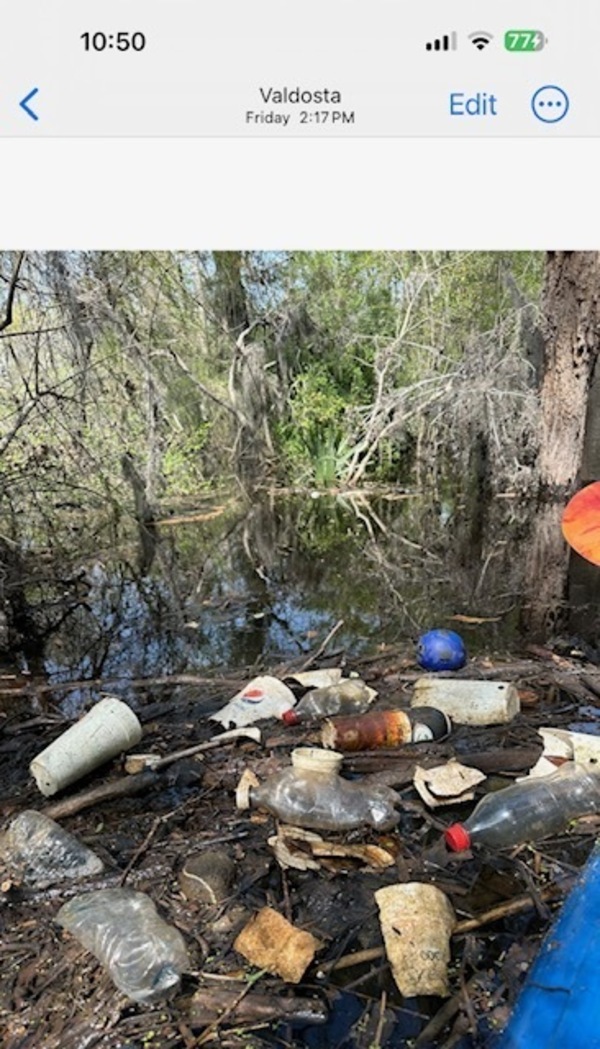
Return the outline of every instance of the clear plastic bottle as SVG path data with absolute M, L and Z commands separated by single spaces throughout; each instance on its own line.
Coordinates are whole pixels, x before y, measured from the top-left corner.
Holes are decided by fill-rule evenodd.
M 38 888 L 44 888 L 67 879 L 78 879 L 95 876 L 102 872 L 104 865 L 99 857 L 53 820 L 37 810 L 26 810 L 13 819 L 6 832 L 0 836 L 0 860 L 26 884 Z
M 360 679 L 345 679 L 336 684 L 311 690 L 298 702 L 294 708 L 283 713 L 282 720 L 287 725 L 295 725 L 306 721 L 315 720 L 337 714 L 359 714 L 365 712 L 378 693 L 370 688 Z
M 572 766 L 566 766 L 549 776 L 530 778 L 500 791 L 484 796 L 464 824 L 456 823 L 445 831 L 445 842 L 452 851 L 462 851 L 474 844 L 482 844 L 494 848 L 510 847 L 528 841 L 535 841 L 563 830 L 570 820 L 579 816 L 600 811 L 600 775 Z
M 125 888 L 116 888 L 96 891 L 75 897 L 63 905 L 56 916 L 59 923 L 70 932 L 107 967 L 115 984 L 122 992 L 135 1001 L 147 1002 L 172 995 L 179 984 L 181 973 L 190 967 L 185 945 L 181 934 L 160 917 L 152 900 L 146 894 Z
M 400 800 L 398 794 L 387 786 L 369 784 L 363 781 L 348 781 L 337 775 L 344 756 L 335 752 L 309 748 L 298 748 L 292 752 L 292 765 L 259 784 L 253 773 L 244 773 L 238 787 L 236 797 L 238 808 L 263 807 L 284 822 L 308 829 L 344 831 L 368 824 L 378 830 L 390 830 L 397 824 L 399 816 L 395 809 Z

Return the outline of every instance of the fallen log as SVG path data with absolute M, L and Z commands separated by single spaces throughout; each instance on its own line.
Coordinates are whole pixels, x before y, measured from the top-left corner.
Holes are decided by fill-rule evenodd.
M 433 752 L 434 748 L 429 745 L 420 754 L 415 746 L 398 749 L 385 749 L 355 753 L 344 757 L 344 770 L 358 774 L 378 774 L 386 779 L 389 784 L 393 786 L 395 774 L 399 777 L 398 783 L 406 783 L 411 781 L 416 766 L 428 767 L 443 764 L 453 757 L 465 765 L 478 769 L 487 774 L 507 772 L 526 772 L 536 763 L 542 752 L 541 740 L 539 746 L 506 748 L 500 748 L 494 751 L 481 751 L 469 753 L 458 753 L 445 746 Z
M 144 771 L 134 775 L 128 775 L 57 802 L 45 807 L 42 811 L 46 816 L 56 820 L 73 815 L 100 802 L 137 794 L 153 788 L 162 780 L 159 773 L 151 771 Z

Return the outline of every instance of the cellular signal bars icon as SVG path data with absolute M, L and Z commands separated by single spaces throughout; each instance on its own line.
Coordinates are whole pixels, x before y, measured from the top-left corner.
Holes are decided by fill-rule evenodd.
M 455 31 L 448 34 L 444 34 L 441 38 L 436 38 L 432 41 L 426 42 L 425 47 L 426 51 L 435 52 L 455 50 L 457 49 L 457 32 Z

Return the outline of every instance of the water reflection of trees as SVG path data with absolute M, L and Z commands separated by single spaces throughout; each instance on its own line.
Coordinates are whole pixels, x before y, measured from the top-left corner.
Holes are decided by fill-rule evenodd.
M 340 618 L 344 621 L 334 644 L 352 657 L 384 643 L 410 643 L 418 631 L 433 625 L 450 624 L 453 614 L 496 621 L 477 627 L 465 627 L 476 645 L 508 644 L 514 631 L 520 590 L 519 523 L 505 501 L 491 518 L 480 557 L 470 563 L 463 558 L 471 526 L 459 499 L 448 494 L 444 504 L 414 495 L 375 491 L 333 496 L 274 497 L 235 504 L 214 520 L 163 528 L 151 573 L 141 576 L 134 561 L 113 561 L 109 555 L 87 566 L 85 598 L 57 630 L 49 632 L 45 648 L 46 667 L 56 680 L 108 678 L 136 679 L 209 667 L 263 667 L 312 650 Z M 38 593 L 39 609 L 51 603 L 51 593 Z
M 161 579 L 178 631 L 196 630 L 200 647 L 251 663 L 265 651 L 302 647 L 313 628 L 319 630 L 344 608 L 349 636 L 372 638 L 390 616 L 390 631 L 412 629 L 457 607 L 475 615 L 518 605 L 525 554 L 521 541 L 529 519 L 524 627 L 546 634 L 566 606 L 566 552 L 558 531 L 560 506 L 579 482 L 600 476 L 600 441 L 583 438 L 599 431 L 600 388 L 596 383 L 598 253 L 342 252 L 231 252 L 92 252 L 0 253 L 0 449 L 3 471 L 0 493 L 2 589 L 14 630 L 34 648 L 63 620 L 86 612 L 70 570 L 73 561 L 89 565 L 100 556 L 127 569 L 128 579 Z M 237 483 L 255 491 L 212 530 L 203 527 L 187 572 L 184 538 L 157 525 L 165 507 L 197 504 L 201 494 Z M 212 625 L 238 602 L 237 645 L 217 644 Z M 392 499 L 364 494 L 383 484 L 421 496 L 392 508 Z M 56 592 L 44 617 L 37 608 L 32 578 Z M 269 494 L 271 486 L 309 489 L 288 501 Z

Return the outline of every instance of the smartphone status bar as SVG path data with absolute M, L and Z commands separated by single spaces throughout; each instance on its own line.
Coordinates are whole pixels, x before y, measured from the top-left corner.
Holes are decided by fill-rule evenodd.
M 449 6 L 440 0 L 415 10 L 393 0 L 328 0 L 327 5 L 311 0 L 292 6 L 277 0 L 223 0 L 211 7 L 188 0 L 106 1 L 82 5 L 76 0 L 32 0 L 5 13 L 6 38 L 12 42 L 3 59 L 0 122 L 3 136 L 161 136 L 287 137 L 442 136 L 586 137 L 598 135 L 596 42 L 600 37 L 600 6 L 585 0 L 567 10 L 561 0 L 535 0 L 519 7 L 517 19 L 514 4 L 487 4 L 483 18 L 480 3 L 465 0 Z

